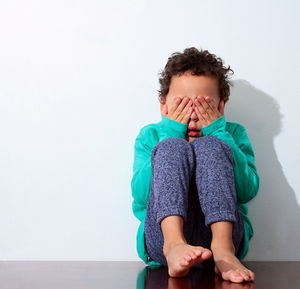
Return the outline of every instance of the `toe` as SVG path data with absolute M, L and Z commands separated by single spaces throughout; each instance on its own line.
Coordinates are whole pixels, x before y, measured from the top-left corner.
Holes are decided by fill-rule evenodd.
M 241 275 L 233 277 L 232 277 L 230 281 L 234 282 L 235 283 L 241 283 L 245 280 L 244 279 Z
M 212 251 L 208 249 L 204 249 L 204 252 L 207 252 L 212 254 Z
M 242 271 L 240 272 L 242 273 L 240 273 L 245 280 L 248 281 L 250 280 L 250 276 L 248 272 L 249 271 L 244 270 Z
M 198 255 L 196 256 L 199 256 L 203 253 L 204 249 L 202 248 L 198 248 L 193 251 Z
M 248 269 L 251 280 L 254 280 L 255 278 L 255 276 L 254 271 L 253 273 L 250 269 L 249 271 Z
M 189 261 L 188 261 L 184 258 L 183 257 L 179 263 L 181 266 L 187 266 L 189 263 Z
M 239 283 L 244 281 L 244 277 L 239 273 L 237 272 L 233 272 L 230 277 L 232 277 L 229 279 L 233 282 L 237 282 Z
M 223 272 L 222 275 L 222 277 L 223 279 L 228 281 L 235 282 L 240 283 L 238 282 L 243 282 L 244 279 L 243 278 L 240 274 L 235 271 L 231 270 L 227 272 Z
M 246 269 L 248 270 L 244 270 L 244 271 L 248 277 L 249 278 L 245 278 L 245 280 L 249 281 L 254 280 L 254 273 L 250 270 Z
M 209 250 L 204 250 L 202 254 L 203 258 L 210 258 L 212 256 L 212 252 Z
M 195 249 L 194 248 L 193 252 L 195 255 L 197 257 L 201 255 L 202 251 Z

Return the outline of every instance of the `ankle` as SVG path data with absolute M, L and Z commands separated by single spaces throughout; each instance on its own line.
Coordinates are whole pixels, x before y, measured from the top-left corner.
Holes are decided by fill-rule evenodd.
M 235 246 L 234 246 L 233 242 L 212 241 L 211 246 L 211 250 L 214 251 L 218 251 L 220 250 L 229 252 L 235 254 L 236 252 Z
M 164 242 L 163 248 L 163 252 L 164 256 L 168 255 L 169 252 L 172 247 L 176 245 L 182 244 L 186 244 L 188 243 L 184 240 L 175 240 L 177 241 L 172 241 Z

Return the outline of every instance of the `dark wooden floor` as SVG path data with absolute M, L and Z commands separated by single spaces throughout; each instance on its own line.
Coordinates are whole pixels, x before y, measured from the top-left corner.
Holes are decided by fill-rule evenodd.
M 146 266 L 141 262 L 114 262 L 92 261 L 0 261 L 0 289 L 91 289 L 114 289 L 118 288 L 123 289 L 133 289 L 137 288 L 158 289 L 168 288 L 177 289 L 182 288 L 186 289 L 197 288 L 201 288 L 210 289 L 214 288 L 233 289 L 243 288 L 268 289 L 296 289 L 300 288 L 300 262 L 243 262 L 244 265 L 253 271 L 256 275 L 254 282 L 234 283 L 224 281 L 218 276 L 214 274 L 212 270 L 200 268 L 192 268 L 187 277 L 183 278 L 171 278 L 168 276 L 167 267 L 152 267 Z

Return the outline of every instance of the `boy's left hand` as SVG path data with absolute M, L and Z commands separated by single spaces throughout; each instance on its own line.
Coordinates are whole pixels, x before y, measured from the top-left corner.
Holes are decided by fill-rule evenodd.
M 220 100 L 219 106 L 218 109 L 211 103 L 211 97 L 207 96 L 197 96 L 194 101 L 195 105 L 194 110 L 197 115 L 202 127 L 208 126 L 210 124 L 221 116 L 224 115 L 224 108 L 225 104 L 223 100 Z

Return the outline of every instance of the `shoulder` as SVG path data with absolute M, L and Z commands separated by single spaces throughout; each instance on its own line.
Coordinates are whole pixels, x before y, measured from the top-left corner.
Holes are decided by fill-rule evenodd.
M 150 137 L 154 137 L 158 135 L 158 131 L 160 130 L 160 122 L 156 122 L 158 123 L 151 123 L 147 124 L 140 128 L 138 135 L 138 137 L 148 138 Z
M 226 121 L 226 127 L 227 129 L 232 135 L 241 133 L 246 131 L 246 128 L 241 124 L 236 122 Z
M 159 141 L 160 129 L 160 124 L 159 122 L 157 123 L 151 123 L 147 124 L 140 128 L 140 129 L 136 138 L 136 143 L 140 143 L 142 144 L 149 149 L 150 149 L 155 146 L 155 144 Z
M 249 138 L 248 133 L 245 126 L 241 124 L 236 122 L 232 122 L 228 121 L 226 124 L 227 128 L 227 130 L 232 136 L 239 147 L 244 146 L 242 147 L 248 146 L 246 147 L 251 147 L 251 142 Z

